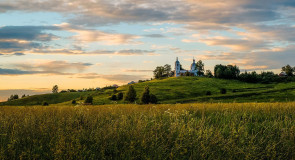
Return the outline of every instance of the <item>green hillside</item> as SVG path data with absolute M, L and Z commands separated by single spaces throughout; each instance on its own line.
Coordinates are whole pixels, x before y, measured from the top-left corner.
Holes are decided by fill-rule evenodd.
M 276 102 L 295 101 L 295 82 L 283 83 L 261 84 L 247 83 L 235 80 L 228 80 L 212 78 L 196 77 L 174 77 L 160 80 L 155 80 L 133 84 L 137 92 L 137 103 L 139 103 L 140 96 L 147 85 L 149 86 L 151 93 L 156 95 L 160 103 L 178 103 L 201 102 Z M 70 104 L 73 99 L 77 100 L 78 103 L 83 102 L 87 95 L 92 95 L 94 99 L 93 103 L 97 105 L 103 104 L 124 103 L 123 100 L 117 101 L 108 100 L 110 96 L 119 92 L 125 93 L 129 85 L 125 85 L 118 88 L 116 93 L 111 89 L 100 91 L 66 93 L 36 95 L 13 101 L 0 103 L 0 105 L 39 105 L 45 101 L 51 104 Z M 220 91 L 223 87 L 226 89 L 226 94 L 221 94 Z M 207 95 L 206 92 L 211 92 L 211 95 Z

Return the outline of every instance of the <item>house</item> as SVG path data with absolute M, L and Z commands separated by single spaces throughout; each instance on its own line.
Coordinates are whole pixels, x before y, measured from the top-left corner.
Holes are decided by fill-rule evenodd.
M 174 76 L 177 77 L 184 75 L 187 73 L 191 74 L 195 76 L 197 76 L 198 71 L 195 61 L 194 57 L 193 59 L 193 63 L 191 65 L 190 70 L 185 70 L 181 68 L 181 65 L 179 61 L 178 62 L 178 57 L 176 58 L 175 67 Z
M 286 72 L 282 72 L 278 75 L 281 77 L 287 77 L 288 75 L 287 76 Z

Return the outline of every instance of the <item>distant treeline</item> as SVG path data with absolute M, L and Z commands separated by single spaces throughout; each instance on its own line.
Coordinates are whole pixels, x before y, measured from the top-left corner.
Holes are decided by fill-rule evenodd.
M 235 79 L 246 82 L 253 83 L 265 83 L 282 82 L 286 82 L 295 81 L 295 77 L 294 75 L 295 71 L 295 67 L 292 67 L 289 65 L 282 67 L 282 71 L 280 74 L 276 74 L 270 71 L 264 72 L 266 71 L 261 72 L 260 74 L 255 71 L 249 72 L 245 71 L 244 73 L 240 73 L 239 67 L 231 65 L 223 65 L 219 64 L 221 65 L 216 65 L 214 68 L 214 77 L 218 78 L 227 79 Z
M 234 65 L 223 65 L 221 64 L 215 65 L 214 70 L 214 76 L 210 70 L 204 70 L 204 65 L 201 60 L 197 65 L 198 71 L 198 75 L 200 76 L 204 76 L 210 78 L 214 78 L 212 77 L 223 79 L 234 79 L 250 83 L 265 83 L 282 82 L 286 82 L 295 81 L 295 67 L 291 67 L 290 65 L 283 66 L 281 70 L 282 72 L 279 74 L 275 74 L 274 72 L 268 71 L 262 71 L 261 73 L 257 73 L 256 71 L 240 73 L 240 70 L 238 66 Z M 175 72 L 171 70 L 171 66 L 167 64 L 163 66 L 159 66 L 153 71 L 154 73 L 154 77 L 155 79 L 159 79 L 169 77 L 173 77 Z M 183 76 L 195 76 L 188 72 L 182 75 Z

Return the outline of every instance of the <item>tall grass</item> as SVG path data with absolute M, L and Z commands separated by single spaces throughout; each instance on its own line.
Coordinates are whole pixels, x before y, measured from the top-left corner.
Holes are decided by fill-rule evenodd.
M 161 105 L 116 105 L 94 106 L 43 106 L 21 107 L 0 107 L 0 159 L 126 159 L 295 159 L 295 102 L 290 103 L 267 103 L 191 104 Z

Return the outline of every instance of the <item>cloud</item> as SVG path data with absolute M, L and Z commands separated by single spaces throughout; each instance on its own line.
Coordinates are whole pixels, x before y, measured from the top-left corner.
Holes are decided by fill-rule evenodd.
M 68 24 L 69 23 L 62 23 L 64 24 L 56 25 L 66 31 L 75 33 L 77 34 L 71 37 L 76 40 L 79 43 L 88 43 L 99 42 L 103 44 L 108 45 L 131 44 L 141 44 L 141 42 L 135 40 L 137 39 L 141 38 L 140 37 L 136 35 L 127 34 L 111 33 L 100 31 L 101 30 L 86 29 Z
M 275 49 L 271 49 L 262 51 L 244 52 L 221 53 L 201 55 L 197 57 L 198 59 L 207 60 L 221 60 L 226 62 L 229 64 L 235 64 L 239 66 L 243 69 L 250 70 L 260 69 L 268 70 L 281 68 L 283 66 L 289 64 L 294 64 L 295 59 L 294 54 L 295 46 L 293 45 L 292 45 L 285 48 Z
M 50 41 L 55 38 L 57 38 L 58 37 L 52 34 L 44 33 L 44 31 L 49 30 L 58 30 L 61 28 L 54 26 L 3 26 L 5 27 L 0 27 L 0 40 L 12 40 L 19 39 L 17 40 L 36 41 Z
M 138 70 L 130 69 L 126 69 L 122 71 L 125 72 L 153 72 L 153 70 Z
M 66 61 L 52 61 L 36 60 L 36 61 L 24 63 L 16 63 L 11 65 L 15 68 L 0 68 L 0 75 L 25 75 L 38 74 L 59 75 L 72 75 L 76 74 L 73 72 L 77 72 L 80 73 L 84 71 L 94 64 L 77 62 L 73 63 L 70 63 Z
M 131 81 L 135 81 L 143 79 L 145 79 L 150 78 L 144 75 L 128 75 L 122 74 L 106 75 L 94 73 L 89 73 L 87 74 L 78 75 L 77 78 L 88 79 L 104 79 L 109 81 L 113 81 L 121 83 L 125 83 Z
M 144 37 L 155 38 L 163 38 L 167 37 L 161 34 L 148 34 L 143 36 L 146 36 Z
M 155 53 L 155 51 L 153 50 L 146 50 L 136 49 L 118 50 L 119 51 L 113 50 L 103 50 L 85 51 L 80 50 L 62 49 L 34 49 L 36 50 L 27 51 L 27 54 L 55 54 L 74 55 L 116 55 L 120 56 L 137 55 L 150 55 Z
M 74 71 L 82 72 L 89 67 L 93 65 L 94 64 L 86 63 L 77 62 L 73 63 L 70 63 L 66 61 L 39 61 L 41 62 L 25 63 L 19 64 L 15 64 L 15 67 L 19 68 L 19 69 L 35 71 L 39 71 L 51 73 L 57 72 Z
M 0 75 L 21 75 L 32 74 L 36 74 L 41 72 L 35 71 L 25 71 L 17 69 L 10 69 L 0 68 Z
M 24 41 L 14 40 L 4 40 L 6 41 L 2 40 L 2 42 L 0 39 L 0 51 L 4 53 L 18 52 L 19 51 L 29 50 L 35 48 L 40 48 L 42 47 L 41 44 L 33 42 Z M 11 53 L 13 54 L 15 53 Z
M 5 12 L 14 10 L 35 12 L 42 11 L 65 13 L 69 13 L 75 15 L 70 18 L 69 22 L 76 24 L 91 25 L 100 25 L 117 24 L 123 22 L 131 23 L 140 22 L 172 22 L 181 23 L 198 22 L 231 24 L 242 23 L 246 24 L 248 23 L 263 22 L 281 18 L 278 9 L 289 7 L 294 7 L 294 2 L 291 0 L 270 0 L 266 4 L 264 0 L 242 0 L 238 2 L 235 0 L 229 0 L 225 1 L 213 0 L 208 1 L 202 0 L 197 1 L 193 0 L 164 0 L 160 1 L 154 0 L 145 1 L 131 0 L 109 1 L 105 0 L 90 1 L 78 0 L 69 2 L 66 0 L 50 0 L 41 1 L 37 0 L 23 1 L 13 1 L 5 0 L 0 3 L 0 11 Z
M 19 56 L 24 56 L 26 54 L 22 53 L 21 53 L 17 52 L 19 53 L 15 53 L 12 55 Z

